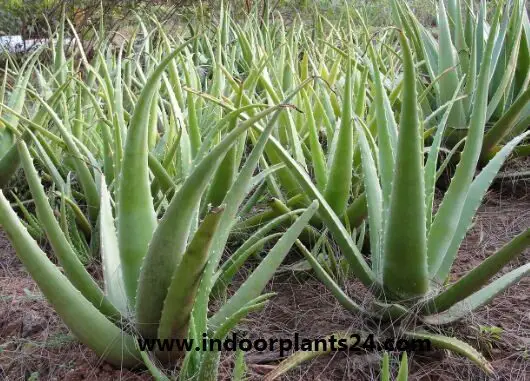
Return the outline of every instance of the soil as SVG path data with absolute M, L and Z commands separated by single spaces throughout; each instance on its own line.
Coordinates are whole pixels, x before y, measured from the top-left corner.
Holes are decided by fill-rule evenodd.
M 115 369 L 99 360 L 96 355 L 73 338 L 43 297 L 16 257 L 5 235 L 0 232 L 0 380 L 150 380 L 151 376 L 146 372 Z M 530 278 L 526 277 L 486 307 L 480 309 L 463 321 L 445 331 L 480 349 L 491 362 L 495 371 L 494 376 L 487 376 L 468 360 L 447 351 L 436 351 L 428 353 L 411 353 L 410 380 L 530 380 Z M 302 338 L 318 338 L 340 331 L 358 332 L 369 331 L 384 335 L 390 333 L 385 326 L 367 326 L 359 317 L 345 311 L 319 282 L 306 273 L 281 273 L 271 283 L 268 290 L 278 293 L 263 310 L 250 316 L 238 329 L 252 338 L 292 338 L 296 332 Z M 486 203 L 480 209 L 474 225 L 461 248 L 451 276 L 458 277 L 473 268 L 518 233 L 530 226 L 530 197 L 528 193 L 517 196 L 505 194 L 499 186 L 488 195 Z M 338 352 L 315 358 L 287 373 L 281 380 L 331 380 L 375 380 L 379 378 L 381 353 Z M 249 379 L 260 380 L 281 361 L 278 352 L 254 352 L 246 353 Z M 530 249 L 504 268 L 503 273 L 530 261 Z M 221 374 L 230 374 L 233 353 L 223 357 Z M 345 285 L 351 294 L 359 295 L 362 289 L 358 283 L 350 282 Z M 499 338 L 494 334 L 492 327 L 499 327 Z

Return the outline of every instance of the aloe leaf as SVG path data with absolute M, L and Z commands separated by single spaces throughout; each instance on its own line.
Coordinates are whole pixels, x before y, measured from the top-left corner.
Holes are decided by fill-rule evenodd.
M 530 245 L 530 228 L 518 235 L 494 254 L 489 257 L 452 285 L 450 287 L 428 301 L 424 307 L 426 311 L 434 311 L 430 313 L 443 311 L 480 289 L 488 280 L 496 274 L 510 261 L 522 252 Z
M 516 1 L 513 12 L 514 14 L 510 17 L 515 20 L 515 25 L 512 25 L 512 30 L 516 39 L 510 41 L 510 54 L 507 61 L 495 68 L 499 72 L 500 79 L 498 84 L 494 88 L 495 90 L 489 101 L 487 111 L 487 119 L 489 120 L 501 102 L 502 98 L 506 96 L 506 92 L 510 87 L 516 72 L 516 68 L 519 51 L 519 47 L 521 42 L 522 20 L 523 12 L 527 12 L 522 1 Z M 506 11 L 504 16 L 508 19 L 510 12 Z M 504 42 L 503 40 L 500 44 L 505 49 Z
M 39 140 L 30 130 L 26 130 L 25 134 L 31 137 L 35 145 L 35 148 L 38 153 L 38 156 L 44 164 L 48 170 L 55 184 L 59 189 L 63 190 L 66 184 L 53 160 L 48 154 L 43 146 Z
M 469 63 L 468 50 L 467 44 L 466 44 L 464 28 L 462 17 L 462 6 L 459 0 L 449 0 L 448 4 L 448 8 L 453 26 L 452 32 L 456 50 L 458 55 L 458 59 L 460 64 L 461 72 L 467 72 Z
M 224 210 L 223 207 L 212 209 L 201 223 L 176 269 L 170 284 L 161 314 L 160 323 L 157 337 L 162 338 L 176 338 L 180 339 L 185 338 L 188 332 L 188 325 L 192 308 L 193 308 L 195 296 L 200 283 L 200 278 L 203 272 L 208 257 L 208 253 L 211 246 L 213 236 L 219 225 L 220 218 Z
M 140 355 L 143 361 L 143 362 L 147 369 L 153 377 L 155 381 L 172 381 L 167 377 L 166 377 L 160 369 L 155 364 L 149 357 L 148 353 L 145 351 L 140 351 Z
M 366 217 L 367 211 L 366 193 L 364 192 L 359 195 L 355 199 L 348 207 L 344 216 L 344 220 L 348 221 L 351 227 L 359 227 Z
M 505 145 L 480 173 L 471 184 L 465 201 L 462 210 L 461 215 L 456 227 L 455 233 L 444 258 L 436 274 L 436 280 L 440 282 L 444 282 L 449 273 L 461 243 L 472 222 L 474 216 L 479 207 L 482 200 L 488 189 L 504 162 L 517 145 L 525 138 L 530 135 L 530 131 L 513 139 Z
M 116 116 L 118 135 L 120 139 L 114 139 L 123 143 L 126 139 L 126 125 L 124 116 L 123 91 L 124 83 L 122 77 L 122 66 L 123 44 L 119 50 L 117 58 L 114 85 L 114 99 L 113 108 Z M 123 155 L 123 149 L 122 144 L 115 144 L 116 156 L 116 166 L 121 170 L 121 159 Z
M 223 200 L 233 182 L 239 166 L 237 162 L 237 154 L 236 147 L 232 147 L 225 156 L 217 170 L 212 180 L 212 183 L 208 190 L 206 198 L 208 204 L 215 205 L 220 204 Z
M 439 4 L 438 19 L 440 32 L 439 41 L 438 66 L 439 74 L 448 69 L 457 67 L 457 59 L 451 36 L 451 31 L 444 4 L 444 0 L 440 0 Z M 455 70 L 451 70 L 439 81 L 440 97 L 441 102 L 444 103 L 451 99 L 458 85 L 458 75 Z M 449 119 L 449 125 L 454 128 L 465 128 L 466 124 L 466 120 L 462 102 L 460 101 L 453 105 Z
M 239 254 L 246 251 L 257 242 L 267 235 L 268 233 L 277 228 L 301 212 L 301 210 L 294 210 L 279 216 L 271 220 L 261 227 L 258 230 L 245 240 L 228 260 L 221 265 L 218 271 L 222 272 L 228 268 L 232 266 L 232 259 L 238 258 Z
M 95 306 L 82 296 L 79 292 L 51 261 L 46 256 L 26 230 L 10 206 L 8 201 L 0 191 L 0 223 L 7 234 L 18 256 L 47 299 L 61 318 L 76 337 L 96 352 L 103 359 L 117 366 L 131 367 L 139 364 L 140 355 L 135 346 L 135 339 L 110 322 Z
M 127 316 L 128 314 L 127 298 L 125 294 L 125 289 L 123 281 L 121 260 L 115 226 L 110 197 L 105 180 L 104 176 L 101 176 L 100 193 L 101 193 L 100 214 L 99 220 L 101 237 L 100 239 L 103 276 L 105 287 L 105 292 L 110 302 L 123 314 Z
M 432 277 L 438 270 L 445 257 L 456 230 L 474 174 L 481 150 L 486 118 L 487 96 L 487 89 L 489 78 L 489 72 L 491 60 L 491 52 L 493 48 L 493 31 L 497 29 L 498 18 L 496 18 L 492 27 L 491 35 L 488 41 L 484 61 L 481 66 L 476 94 L 468 132 L 467 140 L 454 176 L 430 228 L 427 241 L 429 272 Z
M 423 143 L 418 115 L 415 71 L 408 42 L 404 34 L 399 34 L 403 53 L 404 77 L 404 83 L 400 125 L 400 132 L 398 139 L 395 169 L 393 177 L 391 199 L 387 222 L 385 225 L 384 246 L 382 259 L 383 283 L 386 288 L 400 297 L 420 296 L 428 290 L 428 274 L 427 270 L 425 193 L 422 145 Z M 407 220 L 407 224 L 402 223 Z
M 304 107 L 307 118 L 307 125 L 309 133 L 309 141 L 313 165 L 313 169 L 315 173 L 316 181 L 318 188 L 322 191 L 326 188 L 327 180 L 327 172 L 325 159 L 321 144 L 320 145 L 318 134 L 317 127 L 310 102 L 309 103 L 309 98 L 305 92 L 303 92 L 302 96 L 304 103 Z
M 427 324 L 442 325 L 452 323 L 470 315 L 470 313 L 492 301 L 497 296 L 502 293 L 508 288 L 520 281 L 524 277 L 530 275 L 530 264 L 526 264 L 515 269 L 497 279 L 485 287 L 457 303 L 447 310 L 439 314 L 428 316 L 423 319 Z M 521 248 L 517 247 L 521 240 L 526 239 L 521 246 L 528 246 L 528 239 L 527 234 L 527 230 L 522 237 L 516 237 L 516 240 L 509 244 L 514 244 L 515 249 L 509 245 L 503 255 L 517 253 Z M 493 259 L 488 265 L 494 264 Z
M 414 332 L 406 331 L 405 335 L 414 339 L 429 340 L 433 346 L 444 349 L 447 349 L 462 355 L 472 361 L 488 374 L 493 374 L 493 369 L 489 362 L 478 351 L 468 344 L 456 338 L 444 336 L 445 335 L 432 334 L 425 332 Z
M 40 223 L 36 217 L 28 211 L 23 202 L 17 197 L 15 193 L 11 191 L 11 194 L 14 199 L 17 206 L 20 210 L 25 220 L 26 221 L 22 220 L 27 226 L 31 233 L 35 232 L 39 232 L 38 236 L 45 238 L 45 233 Z
M 373 71 L 373 75 L 375 90 L 375 96 L 374 100 L 375 106 L 375 113 L 377 126 L 378 150 L 379 156 L 378 160 L 379 164 L 380 172 L 383 203 L 376 204 L 372 207 L 377 207 L 381 210 L 385 210 L 389 207 L 392 185 L 392 177 L 394 170 L 395 153 L 397 138 L 396 140 L 395 123 L 393 117 L 393 113 L 386 113 L 385 100 L 386 93 L 381 80 L 381 76 L 372 45 L 370 45 L 369 50 L 374 64 Z M 377 225 L 373 225 L 377 228 L 376 232 L 378 235 L 382 227 L 381 222 Z M 379 254 L 379 244 L 377 244 L 375 253 Z M 366 155 L 362 149 L 364 158 Z M 365 175 L 365 181 L 368 179 Z
M 337 146 L 331 160 L 328 179 L 324 194 L 326 200 L 330 206 L 338 215 L 342 215 L 345 211 L 350 196 L 350 192 L 353 164 L 353 134 L 352 109 L 352 70 L 350 60 L 348 60 L 346 75 L 345 90 L 344 88 L 341 122 L 337 137 Z
M 213 277 L 221 258 L 238 210 L 248 191 L 248 187 L 256 167 L 263 153 L 281 111 L 285 106 L 280 103 L 278 111 L 274 113 L 261 134 L 258 141 L 254 143 L 254 147 L 231 187 L 223 202 L 226 206 L 225 212 L 222 218 L 221 226 L 216 235 L 210 256 L 211 260 L 207 266 L 203 280 L 203 286 L 198 296 L 197 306 L 195 310 L 195 319 L 198 329 L 203 331 L 206 329 L 208 302 L 210 298 L 210 293 L 214 283 Z M 311 78 L 303 82 L 286 97 L 284 102 L 288 102 L 305 86 L 313 80 Z M 255 117 L 246 120 L 252 125 L 261 119 Z M 221 102 L 222 107 L 226 107 L 225 103 Z
M 282 262 L 297 238 L 307 224 L 318 208 L 318 202 L 314 201 L 285 233 L 249 277 L 230 299 L 208 320 L 208 326 L 214 328 L 220 326 L 225 319 L 230 316 L 251 300 L 255 298 L 260 294 L 274 274 L 277 268 Z
M 21 113 L 24 107 L 29 81 L 33 73 L 33 69 L 39 54 L 33 54 L 24 64 L 23 70 L 25 71 L 19 76 L 13 86 L 13 90 L 6 105 L 17 113 Z M 5 153 L 11 146 L 14 142 L 12 134 L 8 130 L 3 129 L 0 134 L 0 154 Z M 20 120 L 11 112 L 6 118 L 8 122 L 16 128 Z
M 164 167 L 152 153 L 148 153 L 148 165 L 153 175 L 160 187 L 163 193 L 167 195 L 170 200 L 173 192 L 172 191 L 175 186 L 174 180 L 169 174 Z M 151 192 L 153 188 L 151 185 Z
M 126 293 L 131 307 L 135 305 L 137 288 L 141 265 L 156 226 L 156 220 L 150 188 L 148 164 L 148 132 L 149 108 L 160 78 L 166 67 L 193 39 L 192 39 L 177 48 L 159 64 L 145 85 L 138 99 L 129 125 L 123 158 L 118 197 L 118 238 Z
M 382 276 L 381 240 L 383 232 L 383 211 L 385 210 L 383 206 L 383 193 L 379 181 L 376 165 L 367 139 L 365 134 L 369 133 L 368 131 L 364 132 L 363 127 L 358 127 L 359 143 L 361 147 L 363 174 L 365 186 L 366 199 L 368 214 L 371 253 L 372 269 L 379 280 Z
M 460 88 L 462 85 L 463 81 L 460 81 L 451 100 L 439 124 L 434 138 L 429 150 L 427 161 L 425 165 L 425 186 L 427 215 L 426 219 L 427 225 L 427 230 L 430 226 L 432 221 L 432 213 L 434 196 L 436 181 L 436 169 L 441 142 L 451 110 L 458 95 Z
M 450 163 L 454 155 L 458 153 L 460 147 L 466 140 L 465 136 L 464 138 L 463 138 L 459 141 L 454 146 L 447 154 L 444 160 L 439 167 L 436 174 L 436 180 L 438 180 L 444 173 L 446 169 Z
M 0 132 L 0 188 L 5 187 L 12 176 L 18 168 L 20 164 L 20 159 L 18 156 L 18 151 L 12 133 L 3 128 Z M 14 89 L 9 99 L 7 106 L 16 113 L 20 114 L 23 110 L 27 86 L 32 73 L 32 69 L 37 55 L 29 60 L 25 75 L 19 77 L 14 86 Z M 5 117 L 5 123 L 11 124 L 13 128 L 17 128 L 20 119 L 13 113 Z M 0 112 L 4 108 L 0 103 Z M 6 79 L 7 77 L 7 65 L 6 67 Z
M 499 60 L 503 54 L 504 47 L 506 43 L 506 36 L 510 21 L 510 17 L 509 6 L 504 7 L 502 5 L 495 7 L 495 13 L 499 15 L 500 25 L 498 30 L 494 30 L 490 27 L 488 39 L 492 33 L 494 34 L 495 42 L 491 56 L 490 79 L 490 88 L 494 88 L 499 85 L 498 78 L 496 75 L 497 70 L 502 70 L 503 64 L 499 65 Z M 503 12 L 504 8 L 507 11 Z M 502 21 L 500 18 L 502 15 Z
M 207 192 L 205 200 L 205 205 L 217 205 L 221 204 L 228 191 L 233 183 L 235 177 L 240 164 L 237 160 L 237 144 L 229 150 L 218 167 Z M 236 126 L 237 120 L 233 119 L 227 129 L 231 130 Z M 236 107 L 241 106 L 241 93 L 239 93 L 237 97 Z M 245 133 L 238 139 L 245 141 L 246 137 Z M 223 112 L 220 108 L 218 112 Z
M 479 11 L 476 30 L 474 38 L 475 38 L 477 54 L 476 65 L 477 65 L 476 72 L 480 71 L 480 65 L 482 61 L 484 53 L 484 43 L 486 24 L 485 17 L 486 19 L 486 4 L 485 0 L 480 0 Z
M 303 189 L 307 197 L 316 199 L 320 203 L 320 208 L 318 214 L 334 237 L 337 243 L 350 264 L 353 272 L 364 284 L 370 287 L 375 286 L 375 276 L 364 259 L 339 218 L 333 211 L 322 195 L 312 182 L 311 178 L 306 173 L 294 160 L 281 145 L 276 139 L 272 138 L 268 141 L 289 170 L 292 175 Z
M 46 233 L 52 247 L 68 278 L 84 297 L 103 313 L 110 318 L 119 320 L 120 314 L 117 310 L 105 297 L 97 284 L 86 270 L 73 249 L 71 247 L 55 217 L 41 183 L 37 172 L 33 164 L 27 147 L 24 142 L 18 142 L 19 153 L 29 186 L 35 202 L 38 218 Z
M 530 102 L 530 88 L 528 88 L 520 95 L 510 107 L 485 135 L 484 138 L 482 148 L 482 158 L 486 159 L 488 154 L 492 151 L 495 146 L 501 142 L 503 138 L 507 136 L 519 120 L 519 116 L 523 113 L 526 107 Z
M 283 164 L 284 163 L 281 163 L 265 168 L 259 173 L 252 178 L 248 186 L 249 191 L 251 190 L 259 184 L 263 184 L 267 178 L 270 178 L 273 174 L 282 169 L 285 167 Z
M 244 355 L 245 352 L 239 349 L 236 353 L 234 363 L 234 368 L 232 374 L 232 381 L 244 381 L 246 380 L 247 368 Z
M 230 266 L 224 269 L 224 271 L 217 277 L 212 293 L 215 295 L 222 295 L 221 292 L 225 290 L 227 286 L 231 284 L 233 278 L 251 255 L 257 253 L 262 250 L 265 244 L 282 236 L 284 233 L 274 233 L 258 240 L 244 250 L 237 250 L 229 259 Z
M 99 212 L 99 196 L 97 190 L 96 184 L 87 164 L 84 160 L 74 136 L 71 133 L 59 116 L 54 110 L 39 94 L 32 92 L 34 97 L 36 98 L 48 113 L 59 130 L 67 147 L 70 152 L 80 182 L 87 199 L 88 210 L 91 221 L 95 221 Z

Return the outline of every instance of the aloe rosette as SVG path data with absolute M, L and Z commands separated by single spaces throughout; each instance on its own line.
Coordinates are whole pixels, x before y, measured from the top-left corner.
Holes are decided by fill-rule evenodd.
M 33 162 L 28 144 L 21 140 L 15 144 L 35 203 L 38 219 L 64 272 L 51 262 L 29 233 L 3 194 L 0 198 L 0 223 L 8 235 L 18 255 L 46 297 L 75 336 L 107 361 L 115 365 L 131 367 L 150 360 L 136 346 L 136 337 L 155 338 L 176 338 L 193 337 L 200 341 L 203 332 L 214 338 L 222 338 L 248 313 L 262 307 L 270 295 L 259 296 L 296 239 L 318 207 L 316 200 L 307 209 L 295 211 L 291 216 L 299 216 L 276 243 L 258 267 L 214 315 L 208 315 L 209 298 L 216 278 L 224 274 L 219 267 L 226 242 L 237 212 L 254 180 L 253 174 L 280 112 L 286 108 L 281 104 L 265 108 L 247 120 L 233 124 L 233 128 L 201 155 L 171 198 L 160 220 L 155 211 L 151 190 L 149 140 L 150 123 L 148 111 L 167 67 L 193 39 L 168 54 L 150 73 L 135 103 L 124 138 L 123 155 L 113 188 L 107 186 L 105 173 L 99 175 L 97 186 L 97 228 L 103 267 L 104 289 L 88 274 L 55 216 Z M 266 129 L 238 172 L 220 204 L 207 209 L 201 222 L 197 218 L 201 200 L 216 170 L 242 133 L 264 118 L 270 118 Z M 165 362 L 185 357 L 181 374 L 183 380 L 198 374 L 201 379 L 217 379 L 218 352 L 199 353 L 157 352 L 156 356 Z M 60 131 L 67 147 L 73 150 L 79 149 L 74 136 L 62 123 L 61 117 L 42 99 L 41 104 Z M 215 127 L 221 131 L 249 107 L 236 110 L 222 118 Z M 84 166 L 83 151 L 77 151 Z
M 467 274 L 452 283 L 448 283 L 448 277 L 460 245 L 491 182 L 506 159 L 519 143 L 529 136 L 529 131 L 510 140 L 475 177 L 475 169 L 479 161 L 487 113 L 487 89 L 489 82 L 490 60 L 484 60 L 477 82 L 477 90 L 468 135 L 454 176 L 438 209 L 433 209 L 433 196 L 435 184 L 437 160 L 441 139 L 452 108 L 447 107 L 439 124 L 425 163 L 420 112 L 417 104 L 416 71 L 408 39 L 400 32 L 402 62 L 404 74 L 398 137 L 395 144 L 382 145 L 380 138 L 377 147 L 369 142 L 375 139 L 360 119 L 351 119 L 359 131 L 370 234 L 370 261 L 366 261 L 336 214 L 307 174 L 275 139 L 270 140 L 308 197 L 320 201 L 318 214 L 333 237 L 353 273 L 374 295 L 374 300 L 368 305 L 347 294 L 320 264 L 314 254 L 298 241 L 297 245 L 313 267 L 316 274 L 343 306 L 351 312 L 363 314 L 369 318 L 399 319 L 412 316 L 417 323 L 416 329 L 402 334 L 415 338 L 429 339 L 434 346 L 450 349 L 467 356 L 488 372 L 493 371 L 486 359 L 472 347 L 458 339 L 428 332 L 428 326 L 449 324 L 465 317 L 474 310 L 483 306 L 529 273 L 530 264 L 524 264 L 494 279 L 502 268 L 530 245 L 530 229 L 525 230 Z M 491 26 L 492 30 L 483 54 L 489 58 L 495 42 L 495 30 L 498 26 L 498 17 Z M 393 164 L 391 179 L 385 179 L 383 161 Z M 286 367 L 289 362 L 297 363 L 303 359 L 294 357 L 279 367 Z M 456 90 L 450 104 L 458 98 Z M 385 181 L 390 181 L 390 186 L 385 186 Z

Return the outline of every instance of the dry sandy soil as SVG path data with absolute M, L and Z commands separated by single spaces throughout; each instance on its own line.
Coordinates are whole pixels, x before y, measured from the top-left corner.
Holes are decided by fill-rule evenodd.
M 33 376 L 32 380 L 151 380 L 148 373 L 116 369 L 98 360 L 96 356 L 73 338 L 42 296 L 35 284 L 23 269 L 4 234 L 0 232 L 0 378 L 11 381 L 26 380 Z M 451 329 L 453 334 L 480 349 L 490 360 L 495 370 L 494 376 L 487 376 L 468 361 L 452 353 L 437 351 L 426 354 L 417 353 L 412 355 L 410 380 L 530 380 L 530 279 L 526 278 L 491 303 Z M 311 338 L 321 337 L 337 331 L 375 330 L 377 334 L 388 334 L 390 328 L 376 325 L 368 326 L 357 317 L 347 313 L 311 275 L 306 273 L 283 273 L 275 278 L 268 288 L 277 294 L 264 310 L 249 317 L 239 329 L 251 338 L 292 337 L 296 331 L 302 337 Z M 482 206 L 475 224 L 462 246 L 453 273 L 456 278 L 474 267 L 517 233 L 530 226 L 530 191 L 504 192 L 498 188 L 488 195 L 486 204 Z M 289 372 L 282 380 L 367 380 L 378 379 L 381 353 L 355 353 L 341 352 L 317 358 Z M 277 352 L 251 352 L 246 355 L 250 380 L 259 380 L 281 360 Z M 500 338 L 496 339 L 478 331 L 479 326 L 503 328 Z M 530 261 L 530 249 L 523 254 L 503 271 Z M 231 356 L 227 355 L 222 362 L 223 374 L 229 374 L 232 362 Z M 353 292 L 359 292 L 359 285 L 351 282 L 347 287 Z

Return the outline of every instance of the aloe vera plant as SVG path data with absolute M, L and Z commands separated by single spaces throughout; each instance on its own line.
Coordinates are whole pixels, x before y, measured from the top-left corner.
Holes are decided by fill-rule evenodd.
M 74 27 L 64 18 L 50 42 L 51 66 L 35 52 L 21 67 L 8 60 L 0 94 L 0 182 L 4 194 L 0 198 L 0 222 L 28 270 L 65 323 L 79 339 L 112 364 L 131 367 L 144 363 L 156 378 L 167 379 L 158 362 L 182 360 L 179 379 L 215 380 L 220 353 L 139 352 L 135 338 L 201 338 L 201 333 L 220 339 L 249 313 L 263 307 L 270 295 L 259 296 L 294 242 L 305 261 L 346 309 L 373 319 L 414 320 L 419 328 L 402 333 L 466 355 L 488 372 L 492 368 L 469 344 L 428 331 L 429 326 L 452 323 L 478 308 L 529 273 L 528 263 L 487 283 L 530 244 L 530 230 L 526 230 L 469 273 L 451 284 L 448 276 L 461 243 L 491 181 L 510 154 L 529 150 L 519 144 L 527 139 L 530 25 L 521 0 L 499 5 L 489 25 L 484 2 L 476 16 L 472 6 L 462 9 L 459 0 L 439 2 L 439 39 L 417 22 L 404 2 L 391 1 L 401 30 L 397 40 L 392 30 L 382 30 L 373 36 L 356 10 L 348 7 L 341 28 L 319 14 L 310 33 L 298 17 L 289 26 L 279 14 L 263 14 L 257 5 L 244 23 L 233 20 L 229 8 L 220 8 L 218 29 L 210 34 L 202 23 L 190 28 L 192 36 L 186 43 L 167 33 L 155 17 L 138 17 L 138 29 L 117 48 L 100 29 L 92 58 L 88 57 Z M 433 208 L 436 178 L 459 149 L 461 160 L 440 208 Z M 249 257 L 276 243 L 247 280 L 227 300 L 226 289 Z M 342 277 L 355 276 L 374 293 L 372 303 L 366 306 L 342 289 Z M 5 186 L 21 163 L 32 195 L 7 192 Z M 84 269 L 86 259 L 101 255 L 103 267 L 103 289 Z M 269 377 L 276 376 L 321 353 L 317 350 L 287 359 Z M 47 236 L 62 272 L 45 255 L 33 239 Z M 438 157 L 447 136 L 456 135 L 461 131 L 447 159 L 440 166 Z M 68 31 L 72 36 L 75 54 L 67 57 L 62 44 Z M 227 242 L 234 251 L 227 259 L 223 255 Z M 398 377 L 406 380 L 406 357 Z M 32 212 L 23 195 L 35 203 L 36 217 Z M 266 210 L 255 215 L 255 208 L 268 201 Z M 221 306 L 212 313 L 208 310 L 213 299 Z M 383 364 L 382 379 L 389 379 L 389 370 Z M 480 158 L 487 164 L 475 174 Z M 89 329 L 81 323 L 94 321 Z
M 176 49 L 153 67 L 137 99 L 126 130 L 121 161 L 115 162 L 116 171 L 105 171 L 97 177 L 87 175 L 90 184 L 97 179 L 97 216 L 100 248 L 103 266 L 104 290 L 100 288 L 81 263 L 55 216 L 33 162 L 28 144 L 21 140 L 16 145 L 35 204 L 38 218 L 65 274 L 51 262 L 29 234 L 3 194 L 0 198 L 0 223 L 8 235 L 18 255 L 53 307 L 78 339 L 112 364 L 129 367 L 138 365 L 145 357 L 136 346 L 135 337 L 154 338 L 202 338 L 202 332 L 220 340 L 240 320 L 250 312 L 263 306 L 270 295 L 259 295 L 318 206 L 316 201 L 305 210 L 295 211 L 301 214 L 274 246 L 258 267 L 216 313 L 208 317 L 208 304 L 225 244 L 236 214 L 253 180 L 252 176 L 277 119 L 284 106 L 280 104 L 266 108 L 245 121 L 237 122 L 237 117 L 249 108 L 242 108 L 224 116 L 214 128 L 221 132 L 227 124 L 233 127 L 214 145 L 201 147 L 203 151 L 172 196 L 159 221 L 154 207 L 150 171 L 149 135 L 151 126 L 149 112 L 159 84 L 172 61 L 193 39 Z M 202 221 L 197 222 L 201 200 L 216 170 L 242 133 L 259 121 L 270 117 L 266 129 L 234 179 L 221 203 L 208 208 Z M 187 379 L 197 375 L 204 380 L 216 380 L 219 352 L 197 353 L 159 352 L 153 354 L 165 362 L 185 357 L 181 378 Z M 65 127 L 61 118 L 46 101 L 34 94 L 61 133 L 64 144 L 79 155 L 76 159 L 84 161 L 90 151 L 80 150 L 74 134 Z M 116 174 L 113 190 L 106 185 L 106 174 Z M 119 139 L 122 131 L 118 129 L 115 138 Z M 289 100 L 296 92 L 284 99 Z
M 373 303 L 365 308 L 354 296 L 347 295 L 303 244 L 298 241 L 297 245 L 312 266 L 316 274 L 346 309 L 373 318 L 398 318 L 413 317 L 418 323 L 417 331 L 405 331 L 405 335 L 430 339 L 433 344 L 456 351 L 470 358 L 486 371 L 492 370 L 485 358 L 470 346 L 456 339 L 421 331 L 420 326 L 449 324 L 465 317 L 472 311 L 484 305 L 530 272 L 530 264 L 525 264 L 488 283 L 504 266 L 530 245 L 530 228 L 524 231 L 470 272 L 451 284 L 446 283 L 460 245 L 493 178 L 509 154 L 529 133 L 523 133 L 506 144 L 475 177 L 475 169 L 479 160 L 487 113 L 487 89 L 490 71 L 490 60 L 486 59 L 481 67 L 468 136 L 455 174 L 439 208 L 433 210 L 433 196 L 439 143 L 452 107 L 447 108 L 437 130 L 425 164 L 420 113 L 417 103 L 416 72 L 409 43 L 404 34 L 400 33 L 404 77 L 398 138 L 394 146 L 370 145 L 371 133 L 358 118 L 352 120 L 359 131 L 370 234 L 370 262 L 364 258 L 336 214 L 305 172 L 274 138 L 270 141 L 308 197 L 320 201 L 319 215 L 350 265 L 352 272 L 374 295 Z M 391 186 L 385 187 L 382 159 L 393 163 Z M 492 30 L 485 49 L 485 57 L 490 57 L 494 46 L 498 18 L 492 25 Z

